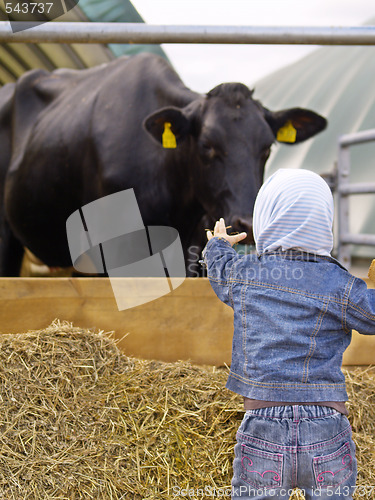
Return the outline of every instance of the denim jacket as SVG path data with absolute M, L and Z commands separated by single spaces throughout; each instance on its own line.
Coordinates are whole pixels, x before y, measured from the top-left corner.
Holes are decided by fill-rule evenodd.
M 364 281 L 353 276 L 332 258 L 293 250 L 255 255 L 240 256 L 225 239 L 214 237 L 207 244 L 203 253 L 211 285 L 219 299 L 234 309 L 234 329 L 231 367 L 226 387 L 248 398 L 271 401 L 290 402 L 344 401 L 348 399 L 345 384 L 345 378 L 341 370 L 343 352 L 350 345 L 352 328 L 363 334 L 375 334 L 375 290 L 368 289 Z

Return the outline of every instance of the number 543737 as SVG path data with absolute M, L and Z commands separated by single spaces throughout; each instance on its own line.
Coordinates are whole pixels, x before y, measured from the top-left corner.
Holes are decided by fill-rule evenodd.
M 30 14 L 37 13 L 44 14 L 44 13 L 48 14 L 53 6 L 53 3 L 23 2 L 15 3 L 9 2 L 5 2 L 5 10 L 7 14 L 17 13 Z

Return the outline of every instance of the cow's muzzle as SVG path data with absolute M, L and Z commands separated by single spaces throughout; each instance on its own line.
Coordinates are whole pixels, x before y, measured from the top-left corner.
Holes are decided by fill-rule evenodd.
M 247 233 L 247 237 L 239 243 L 246 244 L 254 244 L 253 228 L 252 219 L 251 217 L 235 216 L 231 218 L 230 224 L 232 227 L 228 231 L 228 235 L 232 232 L 239 232 L 237 233 L 245 232 Z

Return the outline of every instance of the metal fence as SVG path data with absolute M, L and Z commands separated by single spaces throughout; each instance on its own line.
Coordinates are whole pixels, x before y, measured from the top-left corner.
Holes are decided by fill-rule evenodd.
M 184 43 L 203 44 L 207 43 L 222 44 L 285 44 L 330 45 L 375 45 L 375 26 L 351 27 L 309 27 L 225 26 L 148 25 L 140 23 L 109 23 L 71 22 L 48 22 L 28 28 L 23 28 L 28 25 L 21 22 L 12 22 L 13 32 L 9 21 L 1 21 L 0 26 L 0 43 L 18 42 L 31 43 L 47 42 L 68 43 L 132 43 L 143 44 Z
M 336 185 L 337 195 L 338 225 L 338 239 L 337 258 L 345 267 L 349 268 L 351 263 L 351 244 L 375 246 L 375 235 L 369 234 L 354 234 L 350 233 L 349 224 L 349 196 L 355 194 L 375 194 L 375 183 L 349 183 L 350 167 L 350 146 L 366 143 L 375 140 L 375 129 L 344 135 L 339 138 L 338 145 L 337 174 L 337 181 Z

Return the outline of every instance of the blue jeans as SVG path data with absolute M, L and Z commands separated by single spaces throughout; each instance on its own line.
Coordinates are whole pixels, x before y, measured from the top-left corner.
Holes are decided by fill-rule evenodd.
M 351 428 L 347 417 L 332 408 L 314 405 L 296 405 L 266 408 L 247 411 L 238 430 L 233 467 L 232 492 L 232 499 L 271 500 L 277 498 L 288 500 L 292 489 L 297 487 L 303 490 L 306 500 L 329 500 L 342 499 L 351 500 L 354 492 L 357 472 L 357 462 L 355 456 L 355 445 L 351 436 Z

